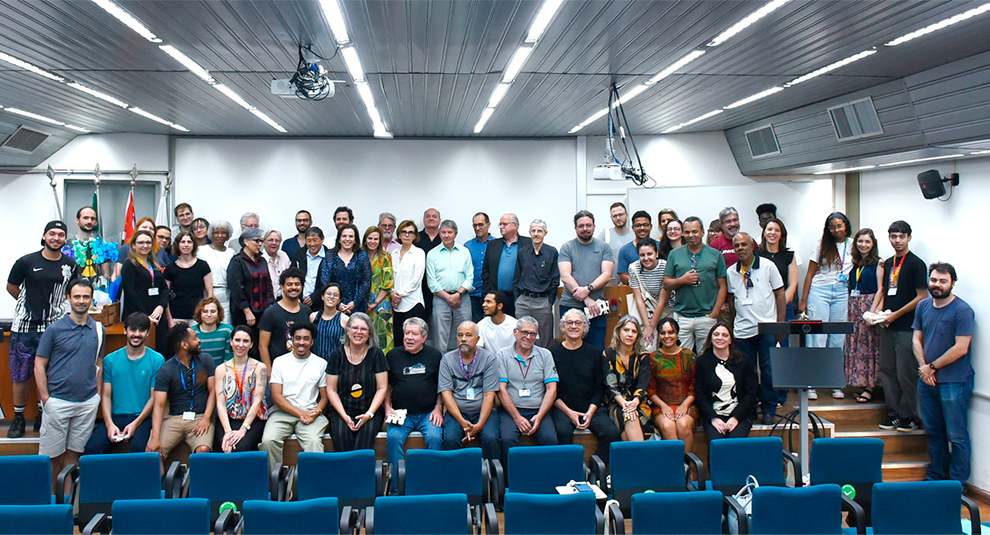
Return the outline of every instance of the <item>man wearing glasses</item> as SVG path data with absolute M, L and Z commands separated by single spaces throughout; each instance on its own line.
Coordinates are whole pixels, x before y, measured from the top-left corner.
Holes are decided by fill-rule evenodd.
M 496 353 L 499 369 L 499 399 L 503 405 L 499 415 L 502 464 L 507 467 L 508 449 L 518 445 L 520 434 L 535 436 L 538 445 L 558 445 L 557 435 L 552 421 L 543 423 L 556 397 L 558 376 L 552 355 L 549 350 L 535 345 L 539 324 L 532 316 L 523 316 L 517 320 L 515 335 L 516 341 L 513 346 L 502 349 Z
M 760 389 L 759 396 L 763 424 L 773 424 L 779 397 L 773 387 L 769 352 L 775 341 L 773 335 L 759 334 L 758 323 L 783 322 L 786 314 L 785 291 L 782 278 L 774 263 L 755 256 L 751 237 L 744 231 L 733 237 L 733 246 L 738 262 L 726 271 L 729 309 L 734 311 L 733 338 L 738 348 L 749 357 L 754 366 L 758 363 L 760 371 Z
M 381 241 L 383 250 L 390 254 L 397 250 L 401 247 L 401 243 L 395 239 L 396 217 L 391 212 L 382 212 L 379 216 L 378 223 L 378 227 L 382 234 Z
M 281 249 L 290 259 L 294 258 L 299 251 L 306 247 L 306 234 L 308 230 L 312 225 L 312 215 L 306 210 L 301 210 L 295 214 L 295 227 L 297 230 L 297 234 L 294 239 L 288 237 L 282 242 Z
M 477 212 L 472 219 L 472 227 L 475 237 L 464 243 L 464 247 L 470 252 L 474 269 L 474 281 L 482 281 L 483 267 L 488 244 L 492 239 L 489 230 L 491 223 L 488 215 L 484 212 Z M 475 284 L 475 289 L 470 292 L 472 304 L 472 322 L 479 323 L 485 316 L 482 305 L 484 295 L 481 284 Z
M 632 220 L 633 231 L 635 235 L 635 239 L 621 247 L 618 252 L 616 267 L 619 279 L 623 285 L 629 285 L 629 265 L 639 260 L 637 244 L 644 239 L 649 238 L 653 228 L 652 223 L 652 218 L 648 212 L 641 210 L 634 213 Z
M 508 296 L 504 309 L 505 314 L 515 317 L 515 296 L 513 292 L 513 279 L 519 252 L 523 247 L 532 246 L 530 237 L 520 236 L 518 231 L 519 225 L 518 217 L 513 213 L 505 213 L 499 220 L 500 239 L 490 240 L 487 245 L 482 268 L 482 283 L 483 295 L 500 291 Z

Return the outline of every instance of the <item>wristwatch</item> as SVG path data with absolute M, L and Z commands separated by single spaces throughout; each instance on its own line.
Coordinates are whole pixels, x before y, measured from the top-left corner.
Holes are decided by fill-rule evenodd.
M 938 369 L 934 364 L 934 362 L 930 363 L 928 365 L 932 371 L 937 371 Z
M 589 283 L 587 286 L 589 292 L 593 292 L 595 289 L 593 283 Z
M 250 424 L 246 423 L 242 424 L 242 427 L 246 429 L 246 430 L 250 430 L 251 428 Z

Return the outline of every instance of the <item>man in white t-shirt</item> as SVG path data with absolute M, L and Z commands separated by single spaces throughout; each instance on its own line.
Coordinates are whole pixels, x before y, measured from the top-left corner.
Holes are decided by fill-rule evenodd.
M 272 398 L 278 409 L 269 415 L 259 449 L 268 453 L 270 465 L 282 462 L 284 442 L 286 438 L 295 432 L 302 451 L 324 452 L 323 436 L 329 421 L 322 413 L 328 402 L 326 386 L 326 360 L 310 352 L 317 328 L 310 322 L 297 322 L 289 328 L 292 344 L 292 352 L 278 357 L 273 361 L 270 382 Z
M 610 217 L 614 227 L 605 227 L 600 233 L 598 238 L 610 246 L 612 255 L 611 258 L 613 264 L 618 264 L 619 252 L 622 247 L 632 242 L 636 239 L 635 233 L 630 231 L 628 224 L 628 213 L 625 205 L 621 202 L 615 202 L 610 207 Z M 617 270 L 613 270 L 612 279 L 609 284 L 616 285 L 622 282 L 618 276 Z
M 517 324 L 516 319 L 509 315 L 505 314 L 503 308 L 506 302 L 506 295 L 500 291 L 486 294 L 482 304 L 485 316 L 477 325 L 479 335 L 482 341 L 482 346 L 493 353 L 497 353 L 500 349 L 512 346 L 516 341 L 514 332 Z

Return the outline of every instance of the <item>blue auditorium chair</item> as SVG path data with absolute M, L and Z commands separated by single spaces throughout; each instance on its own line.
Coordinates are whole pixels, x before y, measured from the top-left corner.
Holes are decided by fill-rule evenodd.
M 809 461 L 810 481 L 812 485 L 832 483 L 842 486 L 851 485 L 855 491 L 854 501 L 862 507 L 864 512 L 863 519 L 869 525 L 871 513 L 872 495 L 872 486 L 882 481 L 882 465 L 884 449 L 884 441 L 878 438 L 853 438 L 820 438 L 812 441 Z
M 672 535 L 708 535 L 722 533 L 723 517 L 723 496 L 721 492 L 709 490 L 692 492 L 637 493 L 631 497 L 631 507 L 632 533 L 637 534 Z
M 376 498 L 373 507 L 368 509 L 366 528 L 366 535 L 409 535 L 420 534 L 443 535 L 469 535 L 471 526 L 467 496 L 463 494 L 442 494 L 419 496 L 384 496 Z
M 874 535 L 899 534 L 935 534 L 962 533 L 960 513 L 961 506 L 965 506 L 969 512 L 973 533 L 977 534 L 981 533 L 980 514 L 977 504 L 962 494 L 962 485 L 957 481 L 919 481 L 907 482 L 876 483 L 873 487 L 873 507 L 872 511 L 873 531 Z
M 581 534 L 604 533 L 604 517 L 598 507 L 594 494 L 586 492 L 562 495 L 556 494 L 526 494 L 512 491 L 506 494 L 504 506 L 504 535 L 540 534 L 544 535 L 567 534 Z
M 728 495 L 734 494 L 746 484 L 748 476 L 753 475 L 761 486 L 787 486 L 784 463 L 790 464 L 794 474 L 798 473 L 796 457 L 791 453 L 783 450 L 783 440 L 779 437 L 749 437 L 745 438 L 729 438 L 710 441 L 708 462 L 711 487 Z
M 466 495 L 472 512 L 472 525 L 480 530 L 484 516 L 484 504 L 492 503 L 488 461 L 483 460 L 481 449 L 474 447 L 455 450 L 439 450 L 419 449 L 409 450 L 404 459 L 399 460 L 397 468 L 397 490 L 400 495 L 428 495 L 458 493 Z
M 51 463 L 49 457 L 40 455 L 9 455 L 0 457 L 0 481 L 7 482 L 18 482 L 17 485 L 5 484 L 0 486 L 0 505 L 47 505 L 55 503 L 72 503 L 71 498 L 66 500 L 64 495 L 52 495 Z M 65 477 L 73 478 L 78 472 L 77 467 L 69 466 L 64 469 L 60 478 L 63 482 L 63 490 Z
M 534 494 L 557 494 L 556 486 L 566 485 L 571 480 L 580 482 L 588 479 L 584 462 L 584 448 L 579 445 L 542 446 L 515 446 L 508 451 L 507 482 L 505 493 L 516 492 Z
M 350 509 L 346 507 L 343 516 L 339 511 L 337 498 L 318 498 L 310 500 L 287 502 L 256 500 L 245 500 L 240 516 L 240 525 L 236 532 L 245 535 L 307 535 L 323 533 L 343 534 L 352 532 L 348 523 L 342 520 L 350 516 Z
M 157 453 L 149 452 L 135 453 L 103 454 L 84 455 L 80 458 L 78 475 L 79 513 L 78 523 L 80 527 L 87 527 L 98 514 L 109 515 L 114 501 L 125 499 L 162 499 L 161 459 Z
M 37 504 L 35 505 L 0 505 L 0 534 L 7 535 L 70 535 L 74 533 L 74 522 L 72 504 Z M 10 485 L 8 480 L 4 480 L 5 486 L 16 487 L 16 485 Z M 51 483 L 49 478 L 49 489 Z
M 762 486 L 754 490 L 752 501 L 752 512 L 750 518 L 750 533 L 760 535 L 843 534 L 842 517 L 845 502 L 852 505 L 852 501 L 844 502 L 841 488 L 835 484 L 821 484 L 816 486 L 792 488 L 768 486 Z M 860 526 L 859 533 L 864 535 L 866 531 L 862 521 L 852 521 L 851 524 Z M 862 509 L 853 504 L 854 509 L 849 513 L 854 516 L 862 516 Z
M 117 535 L 140 535 L 144 534 L 167 535 L 193 535 L 197 534 L 208 535 L 211 531 L 211 511 L 210 500 L 203 498 L 182 498 L 184 499 L 118 500 L 114 502 L 111 511 L 112 534 Z
M 376 459 L 374 450 L 356 450 L 349 452 L 299 452 L 296 466 L 290 470 L 290 478 L 294 478 L 296 483 L 295 497 L 299 500 L 308 500 L 316 498 L 333 497 L 337 499 L 341 507 L 350 507 L 349 524 L 359 530 L 364 524 L 367 509 L 373 506 L 376 497 L 384 495 L 385 489 L 383 462 Z
M 276 467 L 274 472 L 269 473 L 268 454 L 260 451 L 249 452 L 215 453 L 194 453 L 189 456 L 189 471 L 188 497 L 209 499 L 210 503 L 211 522 L 221 525 L 227 522 L 226 516 L 230 514 L 230 510 L 224 511 L 222 516 L 218 510 L 224 502 L 233 502 L 239 509 L 245 500 L 273 500 L 275 495 L 272 491 L 277 488 L 276 474 L 280 468 Z
M 699 458 L 692 453 L 685 453 L 683 440 L 670 440 L 656 441 L 652 440 L 635 442 L 612 442 L 610 449 L 610 460 L 609 471 L 611 482 L 608 490 L 613 498 L 618 501 L 624 516 L 630 513 L 631 496 L 649 489 L 657 492 L 690 490 L 690 472 L 685 469 L 685 464 L 694 469 L 703 491 L 704 489 L 704 468 Z M 599 476 L 599 481 L 605 480 Z

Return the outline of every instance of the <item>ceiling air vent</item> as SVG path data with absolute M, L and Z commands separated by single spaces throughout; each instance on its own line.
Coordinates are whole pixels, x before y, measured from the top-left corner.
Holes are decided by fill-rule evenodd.
M 42 143 L 50 136 L 50 135 L 21 126 L 13 134 L 0 145 L 0 147 L 29 153 L 33 152 Z
M 769 126 L 747 131 L 745 133 L 752 157 L 755 159 L 773 155 L 780 154 L 780 149 L 771 124 Z
M 828 108 L 829 115 L 839 141 L 847 141 L 882 134 L 883 131 L 871 98 L 867 98 L 847 103 L 839 106 Z

